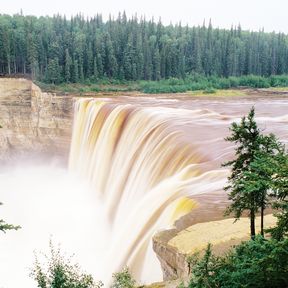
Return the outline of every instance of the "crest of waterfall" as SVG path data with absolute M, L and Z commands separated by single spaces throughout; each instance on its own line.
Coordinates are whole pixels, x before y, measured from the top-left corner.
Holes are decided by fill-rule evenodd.
M 192 199 L 194 195 L 219 190 L 224 186 L 227 171 L 223 170 L 213 170 L 205 173 L 201 164 L 206 161 L 197 151 L 191 142 L 187 140 L 184 130 L 176 129 L 175 123 L 181 126 L 181 113 L 169 113 L 169 109 L 161 108 L 145 108 L 136 105 L 107 103 L 91 99 L 80 99 L 75 104 L 75 111 L 73 132 L 69 163 L 70 170 L 87 180 L 93 188 L 98 199 L 103 205 L 109 231 L 106 241 L 107 250 L 103 266 L 102 280 L 106 281 L 112 273 L 120 270 L 127 264 L 137 280 L 155 280 L 150 277 L 156 270 L 160 273 L 159 268 L 155 269 L 152 257 L 151 238 L 158 229 L 170 227 L 180 217 L 191 211 L 196 205 Z

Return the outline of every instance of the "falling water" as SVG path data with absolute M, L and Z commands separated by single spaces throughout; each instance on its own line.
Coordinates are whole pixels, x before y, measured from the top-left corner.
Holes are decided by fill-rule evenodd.
M 103 205 L 109 230 L 105 257 L 106 265 L 98 268 L 104 270 L 100 274 L 105 280 L 111 277 L 111 273 L 118 271 L 127 264 L 135 278 L 140 281 L 161 280 L 161 270 L 151 264 L 157 258 L 151 252 L 151 240 L 153 233 L 159 229 L 171 226 L 175 220 L 189 212 L 196 204 L 188 197 L 201 193 L 218 190 L 223 187 L 226 171 L 218 170 L 207 172 L 202 171 L 202 167 L 205 160 L 187 139 L 183 129 L 173 129 L 172 121 L 182 120 L 179 116 L 175 117 L 166 109 L 145 108 L 135 105 L 126 104 L 118 105 L 111 103 L 100 102 L 94 99 L 81 99 L 76 102 L 74 124 L 69 165 L 70 170 L 88 180 Z
M 34 260 L 33 251 L 47 252 L 49 240 L 51 236 L 54 244 L 61 243 L 61 250 L 68 255 L 75 254 L 74 259 L 86 271 L 93 274 L 95 280 L 103 280 L 108 287 L 113 272 L 121 270 L 127 264 L 138 281 L 148 283 L 162 280 L 162 274 L 158 260 L 152 249 L 151 240 L 154 233 L 160 229 L 165 229 L 174 225 L 175 220 L 188 213 L 198 204 L 191 199 L 212 199 L 210 207 L 223 207 L 224 195 L 221 191 L 228 171 L 218 169 L 223 161 L 232 155 L 233 149 L 222 139 L 228 134 L 228 127 L 232 121 L 239 121 L 241 115 L 245 115 L 252 105 L 256 106 L 258 124 L 268 133 L 273 132 L 285 143 L 287 143 L 287 99 L 229 99 L 194 99 L 188 98 L 183 100 L 171 99 L 119 97 L 102 101 L 90 99 L 80 99 L 75 104 L 75 116 L 70 155 L 69 174 L 66 168 L 47 160 L 37 163 L 20 160 L 9 167 L 0 167 L 0 199 L 4 204 L 0 210 L 0 219 L 23 226 L 21 230 L 10 232 L 0 237 L 0 288 L 29 288 L 38 286 L 29 276 Z M 197 210 L 208 215 L 204 220 L 214 215 L 214 211 L 201 210 Z M 199 195 L 206 192 L 204 197 Z

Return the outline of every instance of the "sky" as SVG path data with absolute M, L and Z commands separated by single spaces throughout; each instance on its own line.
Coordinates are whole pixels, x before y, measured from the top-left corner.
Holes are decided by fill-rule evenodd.
M 117 16 L 119 11 L 126 11 L 128 17 L 136 13 L 138 16 L 145 15 L 148 20 L 152 17 L 157 20 L 161 17 L 163 24 L 176 23 L 180 22 L 184 25 L 188 24 L 189 26 L 198 25 L 202 25 L 204 18 L 207 24 L 210 18 L 214 27 L 229 28 L 240 23 L 243 29 L 257 31 L 263 28 L 268 32 L 274 31 L 288 33 L 288 20 L 287 16 L 288 6 L 288 0 L 186 0 L 117 0 L 80 0 L 76 1 L 58 0 L 48 0 L 43 1 L 39 0 L 0 0 L 0 14 L 17 14 L 22 9 L 24 15 L 32 15 L 41 16 L 57 14 L 58 13 L 69 17 L 80 12 L 87 16 L 92 16 L 100 12 L 106 20 L 109 14 Z

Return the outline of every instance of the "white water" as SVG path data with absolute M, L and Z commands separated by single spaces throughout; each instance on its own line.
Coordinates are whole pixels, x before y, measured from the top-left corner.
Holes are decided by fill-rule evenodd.
M 4 205 L 0 207 L 0 218 L 5 219 L 7 223 L 19 224 L 23 228 L 15 232 L 11 231 L 0 235 L 0 288 L 26 288 L 37 287 L 34 281 L 28 277 L 34 261 L 34 251 L 49 252 L 49 239 L 57 246 L 61 242 L 62 250 L 70 256 L 75 253 L 75 261 L 80 263 L 84 269 L 94 274 L 99 268 L 101 255 L 103 251 L 105 237 L 99 237 L 99 235 L 105 235 L 107 226 L 103 217 L 102 209 L 93 192 L 89 190 L 88 186 L 63 169 L 54 165 L 38 166 L 22 164 L 0 174 L 1 187 L 0 198 Z
M 111 273 L 121 270 L 127 264 L 133 276 L 139 282 L 161 281 L 161 272 L 158 265 L 152 265 L 155 261 L 155 256 L 151 258 L 151 239 L 154 233 L 161 228 L 166 228 L 171 226 L 175 220 L 191 211 L 193 204 L 189 199 L 185 197 L 219 190 L 224 186 L 226 171 L 213 170 L 207 173 L 203 173 L 202 168 L 204 160 L 187 137 L 185 132 L 178 127 L 184 125 L 187 118 L 201 118 L 205 113 L 205 119 L 210 116 L 218 119 L 219 115 L 208 110 L 181 110 L 161 108 L 145 108 L 135 105 L 117 105 L 98 101 L 94 99 L 81 99 L 76 102 L 73 133 L 70 157 L 70 169 L 80 176 L 88 180 L 97 195 L 100 195 L 109 223 L 108 227 L 111 234 L 111 238 L 107 255 L 104 262 L 104 275 L 103 280 L 108 284 Z M 170 220 L 173 214 L 175 219 Z

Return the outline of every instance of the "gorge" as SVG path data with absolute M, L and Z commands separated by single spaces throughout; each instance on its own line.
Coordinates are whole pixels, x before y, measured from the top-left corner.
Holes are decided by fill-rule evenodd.
M 5 272 L 4 287 L 16 287 L 17 283 L 26 283 L 27 267 L 33 262 L 33 249 L 42 250 L 48 245 L 49 237 L 75 255 L 88 271 L 107 284 L 112 274 L 128 264 L 133 275 L 139 282 L 147 283 L 162 280 L 162 272 L 158 261 L 152 249 L 152 237 L 157 231 L 170 228 L 181 231 L 196 223 L 222 219 L 222 213 L 228 200 L 222 189 L 225 183 L 228 170 L 221 168 L 221 163 L 232 157 L 233 147 L 224 141 L 230 123 L 238 120 L 255 104 L 259 125 L 268 133 L 272 131 L 287 144 L 288 101 L 284 94 L 275 95 L 271 92 L 243 91 L 243 95 L 233 97 L 209 96 L 192 96 L 188 94 L 120 96 L 106 95 L 85 96 L 59 95 L 43 92 L 29 80 L 19 79 L 0 79 L 1 143 L 1 180 L 2 186 L 0 199 L 4 202 L 3 217 L 11 222 L 19 223 L 23 229 L 5 236 L 1 241 L 0 263 L 7 263 L 0 268 Z M 26 261 L 18 261 L 17 268 L 22 271 L 18 279 L 11 279 L 12 270 L 19 257 Z M 19 248 L 24 241 L 31 243 L 24 250 Z M 35 154 L 41 163 L 34 163 Z M 164 255 L 159 255 L 163 267 Z M 157 253 L 157 242 L 153 246 Z

